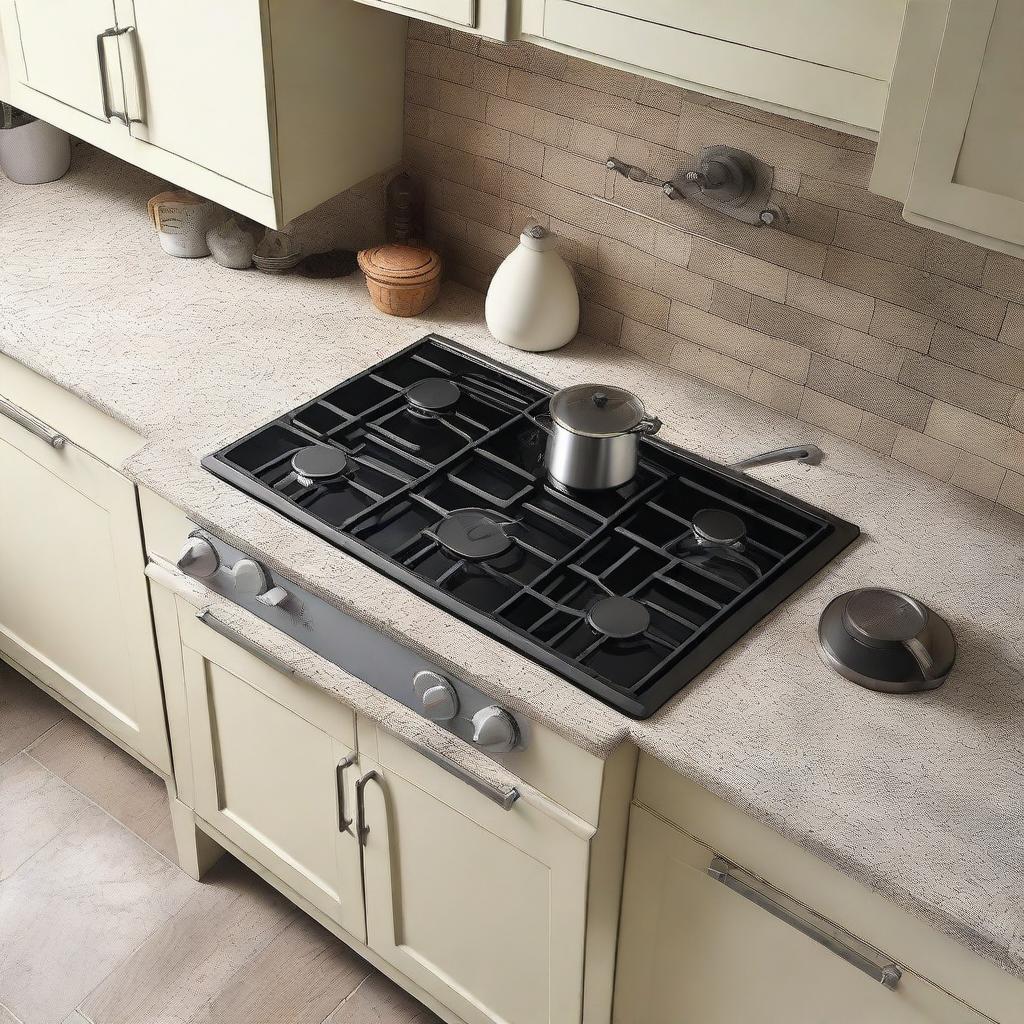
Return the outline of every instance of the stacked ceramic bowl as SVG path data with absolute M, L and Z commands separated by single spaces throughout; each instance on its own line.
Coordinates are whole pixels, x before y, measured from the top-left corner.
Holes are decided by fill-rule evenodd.
M 269 229 L 252 257 L 253 264 L 263 272 L 280 274 L 292 270 L 303 258 L 304 254 L 290 235 Z

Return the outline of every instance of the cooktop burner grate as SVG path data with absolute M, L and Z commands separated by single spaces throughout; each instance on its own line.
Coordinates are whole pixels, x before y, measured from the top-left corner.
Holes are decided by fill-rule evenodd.
M 550 389 L 436 336 L 429 337 L 203 460 L 206 468 L 461 617 L 538 660 L 607 702 L 636 717 L 647 717 L 858 536 L 856 527 L 742 475 L 659 441 L 643 439 L 637 476 L 621 489 L 569 493 L 549 483 L 542 465 L 546 438 L 530 418 L 545 409 Z

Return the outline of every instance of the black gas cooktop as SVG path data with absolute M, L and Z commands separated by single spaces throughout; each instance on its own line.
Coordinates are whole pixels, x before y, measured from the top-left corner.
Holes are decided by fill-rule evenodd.
M 546 437 L 530 417 L 546 409 L 550 388 L 433 334 L 306 404 L 203 459 L 204 467 L 456 615 L 529 656 L 631 716 L 646 718 L 857 537 L 857 527 L 732 470 L 656 440 L 642 439 L 638 474 L 616 491 L 566 493 L 548 481 L 543 466 Z

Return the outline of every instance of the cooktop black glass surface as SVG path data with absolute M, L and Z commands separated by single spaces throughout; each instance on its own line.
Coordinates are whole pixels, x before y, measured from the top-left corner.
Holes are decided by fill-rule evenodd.
M 743 475 L 660 441 L 642 439 L 637 476 L 621 489 L 568 493 L 548 481 L 543 464 L 546 436 L 531 418 L 546 410 L 550 388 L 435 335 L 429 337 L 202 460 L 204 467 L 472 624 L 528 655 L 630 716 L 648 717 L 771 610 L 831 560 L 859 534 L 857 527 Z

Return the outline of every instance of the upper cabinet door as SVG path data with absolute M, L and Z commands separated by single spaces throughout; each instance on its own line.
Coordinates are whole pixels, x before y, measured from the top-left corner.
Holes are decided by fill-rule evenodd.
M 133 136 L 268 196 L 273 192 L 271 149 L 261 4 L 250 0 L 116 0 L 120 26 L 131 29 L 118 37 L 125 82 L 126 106 Z
M 443 25 L 449 25 L 462 30 L 501 40 L 509 39 L 508 9 L 510 0 L 359 0 L 360 3 Z
M 906 212 L 1017 246 L 1024 246 L 1024 125 L 1024 65 L 1019 52 L 1024 33 L 1024 5 L 1015 0 L 954 0 L 950 7 L 937 62 L 916 162 L 905 206 Z
M 905 0 L 779 0 L 771 5 L 742 0 L 534 0 L 524 11 L 524 30 L 548 41 L 668 76 L 701 88 L 735 95 L 821 119 L 872 131 L 879 128 L 897 45 Z
M 5 36 L 10 33 L 9 48 L 11 78 L 35 91 L 101 120 L 110 120 L 109 113 L 120 113 L 124 107 L 116 37 L 111 34 L 116 28 L 113 0 L 2 0 Z M 104 97 L 104 79 L 108 85 Z

